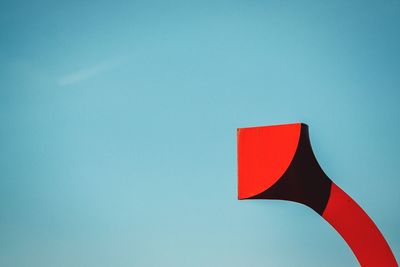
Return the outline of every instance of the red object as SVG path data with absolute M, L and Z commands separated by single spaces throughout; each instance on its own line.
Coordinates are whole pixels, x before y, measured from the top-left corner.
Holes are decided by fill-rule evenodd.
M 330 223 L 343 238 L 351 248 L 362 267 L 391 266 L 397 266 L 397 264 L 393 254 L 389 246 L 381 233 L 370 217 L 366 213 L 355 201 L 340 188 L 336 184 L 332 183 L 331 192 L 328 203 L 323 214 L 323 218 Z
M 238 188 L 239 199 L 244 199 L 260 193 L 274 184 L 285 172 L 295 154 L 299 139 L 300 133 L 300 124 L 287 124 L 289 125 L 272 126 L 238 129 L 238 136 L 241 136 L 238 140 L 238 146 L 240 151 L 238 154 L 239 166 L 238 171 L 239 175 Z
M 395 258 L 389 246 L 381 233 L 369 216 L 364 212 L 360 206 L 335 184 L 331 180 L 322 170 L 312 150 L 308 132 L 308 125 L 301 123 L 260 127 L 242 128 L 238 129 L 238 199 L 277 199 L 293 201 L 303 204 L 313 209 L 332 225 L 344 239 L 353 251 L 361 266 L 371 267 L 378 266 L 398 266 Z

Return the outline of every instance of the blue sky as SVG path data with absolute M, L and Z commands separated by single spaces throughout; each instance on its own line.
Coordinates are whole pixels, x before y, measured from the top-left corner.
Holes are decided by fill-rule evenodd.
M 0 266 L 28 266 L 143 266 L 150 267 L 209 266 L 358 266 L 355 257 L 334 229 L 313 211 L 298 204 L 280 201 L 238 201 L 236 189 L 236 127 L 301 122 L 309 124 L 313 148 L 325 172 L 367 211 L 379 227 L 399 259 L 400 255 L 400 181 L 399 176 L 400 54 L 400 2 L 394 1 L 88 1 L 2 1 L 0 5 L 0 169 Z

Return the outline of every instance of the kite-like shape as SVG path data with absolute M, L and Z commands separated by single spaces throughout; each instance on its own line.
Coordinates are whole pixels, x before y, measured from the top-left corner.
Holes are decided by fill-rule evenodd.
M 369 267 L 386 266 L 384 267 L 398 266 L 395 258 L 388 244 L 379 230 L 372 220 L 361 207 L 326 175 L 320 166 L 312 150 L 307 125 L 302 123 L 244 128 L 238 128 L 238 199 L 272 199 L 287 200 L 301 203 L 313 209 L 335 228 L 353 251 L 361 266 Z

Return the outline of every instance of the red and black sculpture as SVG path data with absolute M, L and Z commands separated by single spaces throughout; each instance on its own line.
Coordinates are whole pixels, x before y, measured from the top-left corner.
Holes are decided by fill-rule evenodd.
M 395 258 L 389 246 L 380 231 L 371 219 L 355 201 L 334 183 L 323 171 L 313 153 L 309 137 L 308 126 L 302 123 L 244 128 L 238 128 L 238 196 L 239 200 L 248 199 L 270 199 L 287 200 L 301 203 L 311 208 L 331 224 L 344 239 L 353 251 L 361 266 L 372 267 L 383 266 L 387 267 L 398 266 Z

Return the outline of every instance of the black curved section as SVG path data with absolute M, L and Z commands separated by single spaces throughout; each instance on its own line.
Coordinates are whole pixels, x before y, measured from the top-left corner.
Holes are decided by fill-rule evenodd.
M 293 159 L 285 173 L 282 176 L 273 186 L 261 193 L 250 198 L 251 199 L 276 199 L 294 201 L 307 205 L 321 215 L 326 207 L 330 194 L 332 182 L 328 176 L 324 172 L 320 166 L 312 150 L 312 149 L 309 137 L 308 125 L 301 123 L 301 129 L 299 143 Z

